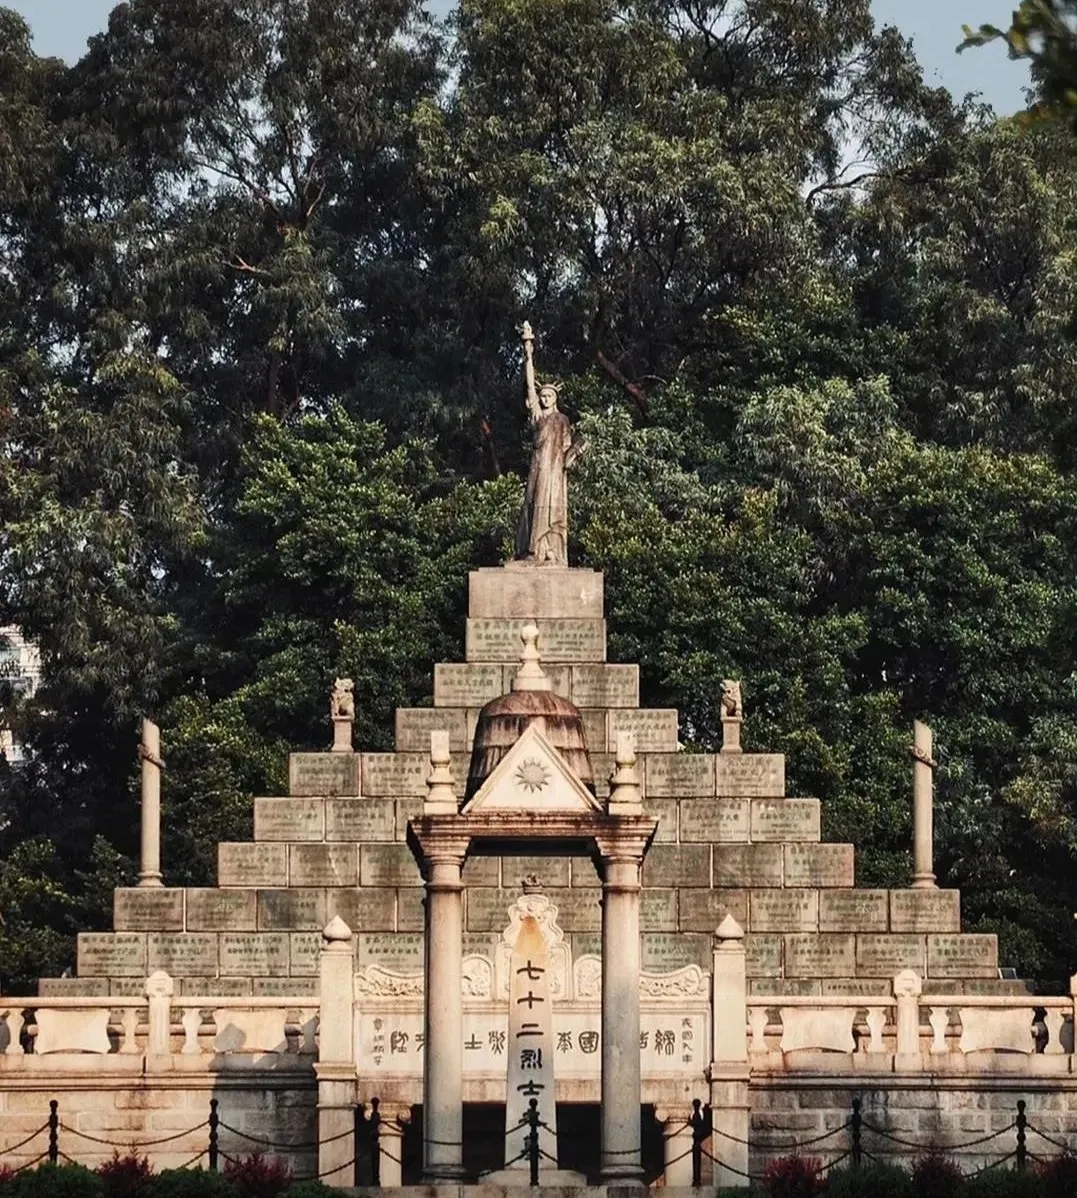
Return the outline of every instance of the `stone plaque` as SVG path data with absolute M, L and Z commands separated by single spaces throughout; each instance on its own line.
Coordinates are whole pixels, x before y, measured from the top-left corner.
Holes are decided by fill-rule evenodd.
M 927 972 L 930 977 L 995 978 L 998 972 L 997 951 L 997 936 L 993 934 L 979 934 L 967 933 L 950 935 L 928 935 L 927 940 Z
M 503 666 L 491 663 L 437 663 L 434 668 L 434 707 L 480 708 L 489 701 L 505 693 Z
M 914 932 L 953 933 L 960 932 L 960 893 L 956 890 L 926 889 L 890 890 L 890 911 L 891 927 L 893 931 Z
M 601 880 L 594 862 L 584 857 L 573 857 L 571 861 L 571 867 L 572 887 L 595 887 L 601 885 Z
M 289 888 L 280 890 L 262 890 L 258 892 L 258 930 L 322 930 L 328 921 L 325 891 L 320 889 Z
M 598 888 L 592 889 L 570 889 L 550 888 L 545 891 L 551 902 L 558 910 L 557 924 L 567 933 L 597 931 L 601 926 L 601 892 Z M 508 925 L 507 918 L 491 930 L 501 931 Z M 520 891 L 508 891 L 510 896 L 509 903 L 515 900 Z M 486 929 L 474 928 L 469 930 L 481 931 Z
M 491 886 L 496 887 L 500 885 L 500 859 L 495 857 L 473 856 L 465 861 L 462 872 L 462 880 L 466 886 Z
M 38 996 L 44 998 L 75 997 L 104 997 L 109 995 L 109 981 L 107 977 L 63 977 L 59 978 L 40 978 L 38 982 Z M 33 1005 L 28 1001 L 28 1005 Z
M 778 797 L 784 795 L 785 787 L 784 771 L 785 767 L 784 754 L 743 754 L 718 754 L 715 759 L 717 795 L 724 797 Z
M 883 978 L 876 979 L 866 978 L 843 978 L 839 979 L 826 979 L 822 981 L 821 994 L 827 997 L 885 997 L 891 995 L 893 991 L 892 980 Z
M 653 843 L 676 843 L 678 839 L 678 802 L 674 799 L 645 799 L 645 813 L 659 820 Z
M 903 969 L 911 969 L 923 976 L 925 971 L 925 945 L 923 936 L 903 934 L 863 934 L 857 936 L 857 962 L 855 972 L 863 976 L 891 978 Z
M 606 651 L 605 621 L 601 619 L 554 618 L 534 620 L 539 630 L 538 647 L 542 663 L 597 663 L 605 661 Z M 469 663 L 481 661 L 511 663 L 519 662 L 522 647 L 520 631 L 526 621 L 495 618 L 468 618 L 466 628 L 466 658 Z
M 404 974 L 421 973 L 423 969 L 423 935 L 414 933 L 380 934 L 362 933 L 358 939 L 358 963 L 360 967 L 373 964 Z
M 186 890 L 186 917 L 188 930 L 223 931 L 256 930 L 256 892 L 252 890 L 225 890 L 213 888 L 200 888 Z
M 641 967 L 644 972 L 659 974 L 673 972 L 691 963 L 709 972 L 712 966 L 711 936 L 705 934 L 644 932 L 641 937 Z
M 288 885 L 288 846 L 284 844 L 235 842 L 218 844 L 218 882 L 221 887 L 284 887 Z
M 603 576 L 600 572 L 578 567 L 543 566 L 539 569 L 511 564 L 501 567 L 487 567 L 469 573 L 469 612 L 470 616 L 515 620 L 522 624 L 532 619 L 563 617 L 601 619 L 603 615 Z
M 784 969 L 786 978 L 805 977 L 843 977 L 856 972 L 856 938 L 851 934 L 827 933 L 791 933 L 784 937 Z
M 601 934 L 585 933 L 578 933 L 570 937 L 573 961 L 585 955 L 602 957 Z
M 833 889 L 824 891 L 820 894 L 819 929 L 824 932 L 886 932 L 888 928 L 888 891 L 875 889 Z
M 252 994 L 252 980 L 247 978 L 186 977 L 177 980 L 177 993 L 185 997 L 246 997 Z
M 319 798 L 275 797 L 259 797 L 254 799 L 254 841 L 322 841 L 325 832 L 324 800 Z
M 357 853 L 355 844 L 327 843 L 323 844 L 294 844 L 290 846 L 289 879 L 291 885 L 312 887 L 331 886 L 354 886 L 357 882 Z
M 811 798 L 782 798 L 778 799 L 756 799 L 751 801 L 751 841 L 792 842 L 796 841 L 815 842 L 820 841 L 821 807 L 820 800 Z
M 262 933 L 221 933 L 219 940 L 220 971 L 223 975 L 242 976 L 287 976 L 289 967 L 289 937 L 287 932 L 266 932 Z
M 517 896 L 517 892 L 485 887 L 471 887 L 465 892 L 466 914 L 466 928 L 470 931 L 502 931 L 509 923 L 508 910 Z
M 714 845 L 714 885 L 753 887 L 780 887 L 782 883 L 782 846 L 774 844 L 724 845 Z
M 750 892 L 749 905 L 749 924 L 752 932 L 769 931 L 779 932 L 810 931 L 818 928 L 819 912 L 819 892 L 815 890 L 793 889 L 755 889 Z
M 393 841 L 396 835 L 395 805 L 392 799 L 362 797 L 330 799 L 325 800 L 326 830 L 326 841 Z
M 542 887 L 564 888 L 570 886 L 570 858 L 563 856 L 507 856 L 501 859 L 501 878 L 506 889 L 522 888 L 523 881 L 530 876 L 535 876 Z M 497 886 L 498 882 L 496 878 L 492 883 L 477 883 Z M 480 858 L 470 858 L 467 864 L 481 860 Z M 496 863 L 497 858 L 489 859 Z
M 422 818 L 423 802 L 417 798 L 410 798 L 394 802 L 395 812 L 395 842 L 406 843 L 407 829 L 408 823 L 412 820 Z
M 317 977 L 257 977 L 253 979 L 253 996 L 258 997 L 280 997 L 284 998 L 301 997 L 314 997 L 318 995 L 319 982 Z
M 425 926 L 425 890 L 418 888 L 402 888 L 395 892 L 397 896 L 396 915 L 396 931 L 423 931 Z
M 609 747 L 607 739 L 607 714 L 605 710 L 584 709 L 580 712 L 585 741 L 589 754 L 604 754 Z M 608 793 L 608 774 L 606 778 Z
M 784 847 L 784 882 L 789 886 L 824 887 L 852 887 L 854 882 L 854 847 L 850 844 L 826 844 L 786 843 Z
M 290 753 L 289 758 L 289 793 L 295 796 L 308 796 L 355 795 L 360 793 L 360 755 L 355 753 L 333 752 L 317 753 Z
M 662 844 L 652 846 L 643 861 L 643 886 L 648 887 L 709 887 L 711 883 L 711 847 L 706 845 L 673 845 Z
M 145 980 L 137 978 L 131 977 L 127 978 L 112 978 L 109 982 L 109 993 L 110 997 L 131 998 L 142 998 L 144 994 Z
M 675 931 L 678 926 L 678 892 L 674 890 L 666 890 L 645 889 L 641 892 L 640 911 L 641 930 L 658 932 Z M 698 895 L 710 893 L 706 891 L 685 891 L 685 895 Z
M 597 708 L 637 708 L 639 704 L 639 669 L 638 665 L 616 664 L 590 665 L 575 665 L 571 667 L 571 699 L 578 707 Z
M 147 974 L 147 938 L 145 933 L 119 932 L 115 933 L 79 933 L 77 939 L 78 974 L 83 978 L 101 976 L 131 976 L 145 978 Z
M 427 793 L 426 778 L 430 771 L 429 754 L 429 741 L 425 752 L 407 753 L 363 753 L 363 795 L 397 798 L 408 796 L 422 797 Z
M 685 889 L 680 894 L 680 928 L 685 931 L 702 932 L 713 932 L 728 913 L 745 929 L 748 922 L 748 893 L 744 889 L 720 889 Z
M 759 978 L 748 980 L 748 991 L 750 995 L 765 997 L 807 997 L 820 995 L 822 980 L 805 978 Z
M 360 879 L 362 886 L 378 886 L 393 887 L 415 885 L 422 885 L 422 880 L 418 867 L 410 850 L 405 844 L 372 844 L 360 846 Z
M 217 934 L 209 932 L 167 933 L 150 933 L 148 937 L 147 973 L 163 970 L 173 976 L 196 975 L 207 977 L 216 976 L 218 969 L 218 955 Z
M 114 911 L 113 924 L 116 931 L 140 931 L 147 930 L 170 931 L 182 931 L 184 926 L 184 891 L 179 888 L 119 888 L 114 891 Z
M 395 715 L 395 746 L 398 752 L 415 752 L 429 755 L 431 733 L 435 731 L 445 731 L 449 733 L 451 751 L 466 752 L 470 749 L 467 714 L 464 710 L 456 708 L 432 708 L 397 708 Z
M 623 731 L 635 734 L 637 753 L 676 753 L 678 742 L 678 712 L 673 709 L 624 708 L 609 710 L 608 715 L 608 741 L 611 751 L 615 750 L 617 736 Z
M 656 796 L 685 797 L 713 797 L 715 793 L 715 771 L 713 755 L 676 752 L 650 754 L 646 759 L 646 780 L 648 793 Z
M 338 914 L 352 931 L 392 932 L 395 927 L 396 889 L 362 887 L 357 888 L 327 889 L 326 894 L 326 923 Z M 421 899 L 424 892 L 418 889 L 399 893 L 414 893 Z
M 322 941 L 321 932 L 294 932 L 290 934 L 290 972 L 291 976 L 313 976 L 319 974 L 319 958 Z
M 779 977 L 782 972 L 782 936 L 775 934 L 762 934 L 753 932 L 745 936 L 746 972 L 749 977 Z
M 729 843 L 747 843 L 749 839 L 749 801 L 745 799 L 688 799 L 680 801 L 680 838 L 684 842 Z

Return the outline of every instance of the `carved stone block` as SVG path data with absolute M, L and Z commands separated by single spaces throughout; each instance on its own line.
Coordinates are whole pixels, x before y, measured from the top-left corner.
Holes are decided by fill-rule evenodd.
M 909 890 L 890 890 L 890 913 L 892 931 L 946 933 L 960 933 L 960 892 L 956 890 Z
M 289 849 L 289 881 L 292 886 L 310 887 L 351 886 L 357 884 L 357 854 L 355 844 L 333 843 L 318 844 L 292 844 Z
M 706 845 L 685 845 L 655 844 L 648 852 L 643 865 L 643 885 L 647 887 L 709 887 L 711 883 L 711 847 Z
M 607 744 L 612 750 L 620 733 L 629 732 L 635 736 L 636 750 L 641 753 L 676 753 L 678 742 L 678 714 L 675 709 L 615 708 L 608 711 L 607 720 Z
M 286 887 L 288 883 L 288 848 L 286 844 L 233 842 L 223 842 L 218 845 L 218 882 L 221 887 Z
M 173 933 L 149 933 L 148 940 L 147 973 L 163 970 L 174 977 L 195 975 L 212 978 L 218 971 L 218 937 L 217 933 L 203 932 Z
M 184 893 L 183 889 L 163 888 L 117 888 L 113 896 L 113 926 L 116 931 L 141 931 L 145 930 L 182 931 L 184 926 Z
M 299 888 L 258 891 L 258 930 L 321 930 L 327 924 L 326 893 L 323 889 Z
M 786 977 L 841 977 L 853 974 L 856 969 L 856 939 L 852 934 L 830 933 L 791 933 L 784 937 L 784 969 Z
M 782 935 L 751 932 L 745 938 L 746 972 L 749 978 L 780 977 L 782 973 Z
M 749 927 L 752 932 L 787 932 L 816 930 L 819 925 L 819 891 L 800 889 L 759 889 L 751 890 L 749 898 Z
M 738 887 L 780 887 L 783 879 L 782 867 L 783 863 L 782 846 L 774 844 L 724 845 L 714 845 L 714 885 Z
M 326 922 L 339 915 L 353 932 L 368 931 L 381 933 L 393 931 L 396 927 L 396 890 L 388 888 L 363 887 L 355 888 L 327 889 L 326 894 Z M 399 893 L 413 893 L 422 898 L 423 890 L 408 891 Z
M 677 752 L 650 754 L 646 760 L 646 780 L 648 793 L 657 796 L 684 798 L 694 797 L 707 798 L 715 796 L 715 768 L 713 755 Z
M 640 898 L 640 926 L 643 931 L 654 932 L 676 931 L 678 927 L 678 892 L 673 889 L 643 889 Z M 700 891 L 685 891 L 685 894 L 702 894 L 708 892 Z
M 403 844 L 370 844 L 360 846 L 360 881 L 362 886 L 388 887 L 417 886 L 423 885 L 421 875 L 409 848 Z
M 821 834 L 821 800 L 811 798 L 751 799 L 751 840 L 774 842 L 819 842 Z
M 904 934 L 862 934 L 857 936 L 857 961 L 855 973 L 862 976 L 877 977 L 892 977 L 901 970 L 911 969 L 923 976 L 925 969 L 925 945 L 923 936 Z
M 785 790 L 785 765 L 784 756 L 779 754 L 720 754 L 715 757 L 716 780 L 716 794 L 722 797 L 781 797 Z
M 147 937 L 145 933 L 118 932 L 114 933 L 79 933 L 77 938 L 78 974 L 82 977 L 111 976 L 145 977 L 147 973 Z
M 598 618 L 573 619 L 569 618 L 539 618 L 534 621 L 539 629 L 538 647 L 542 663 L 604 663 L 606 656 L 606 636 L 605 621 Z M 468 618 L 466 628 L 466 658 L 468 662 L 484 662 L 518 663 L 521 651 L 520 629 L 527 621 L 499 618 Z
M 695 965 L 707 971 L 711 968 L 711 935 L 680 932 L 670 933 L 647 932 L 641 935 L 641 964 L 644 972 L 660 974 L 674 971 L 688 965 Z
M 728 913 L 745 929 L 748 923 L 748 891 L 741 889 L 722 888 L 718 889 L 686 889 L 680 892 L 680 928 L 685 931 L 700 932 L 713 932 Z
M 421 933 L 373 934 L 364 933 L 358 936 L 358 963 L 360 967 L 374 964 L 401 973 L 421 973 L 423 969 L 423 946 L 424 938 Z
M 727 843 L 747 843 L 749 839 L 749 801 L 744 799 L 724 799 L 689 799 L 680 801 L 680 838 L 682 842 Z
M 280 798 L 270 797 L 258 797 L 254 799 L 254 841 L 322 841 L 325 833 L 324 800 L 320 798 L 300 798 L 292 796 Z
M 997 936 L 993 934 L 964 933 L 931 935 L 927 936 L 927 972 L 930 977 L 997 978 L 998 964 Z
M 434 668 L 434 707 L 481 708 L 485 703 L 507 692 L 504 683 L 504 666 L 493 663 L 437 663 Z
M 325 836 L 326 841 L 393 841 L 396 837 L 396 814 L 394 800 L 387 798 L 364 797 L 357 798 L 326 799 L 325 806 L 326 831 Z
M 505 567 L 482 568 L 469 574 L 469 616 L 526 622 L 557 617 L 601 619 L 603 615 L 603 577 L 601 572 L 580 568 L 544 567 L 537 569 L 509 565 Z
M 468 752 L 471 748 L 466 711 L 458 708 L 432 707 L 428 708 L 397 708 L 395 715 L 395 746 L 398 752 L 414 752 L 428 754 L 430 747 L 430 734 L 434 731 L 444 731 L 449 733 L 451 752 Z
M 825 932 L 850 932 L 879 933 L 888 931 L 888 891 L 875 889 L 831 889 L 820 892 L 819 929 Z
M 359 753 L 327 752 L 321 753 L 293 753 L 289 755 L 289 793 L 294 796 L 315 796 L 356 795 L 360 793 L 361 770 Z
M 850 844 L 822 844 L 788 843 L 783 846 L 785 885 L 811 887 L 852 887 L 854 882 L 854 847 Z
M 283 976 L 288 974 L 289 964 L 289 941 L 287 932 L 265 932 L 261 933 L 221 933 L 219 940 L 219 957 L 221 974 L 231 976 Z
M 319 959 L 322 942 L 321 932 L 292 932 L 289 937 L 289 949 L 290 973 L 292 977 L 317 975 L 319 971 Z
M 186 923 L 188 931 L 231 931 L 256 930 L 256 890 L 250 889 L 191 888 L 186 891 Z
M 638 665 L 618 664 L 580 664 L 571 666 L 571 699 L 580 708 L 639 708 L 639 669 Z

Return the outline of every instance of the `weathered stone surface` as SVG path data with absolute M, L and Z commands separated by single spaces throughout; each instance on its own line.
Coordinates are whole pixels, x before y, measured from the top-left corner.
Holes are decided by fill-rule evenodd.
M 499 889 L 476 887 L 466 891 L 466 929 L 471 932 L 502 931 L 508 924 L 508 910 L 519 894 L 519 889 Z M 558 909 L 558 923 L 565 932 L 597 930 L 600 926 L 600 889 L 567 889 L 550 887 L 545 893 Z
M 714 756 L 710 754 L 671 752 L 647 755 L 645 768 L 647 793 L 655 796 L 708 798 L 715 796 L 715 775 Z
M 437 663 L 434 668 L 434 707 L 479 708 L 492 699 L 505 693 L 504 678 L 504 669 L 501 665 L 492 663 Z
M 388 932 L 395 930 L 396 890 L 384 888 L 361 887 L 356 888 L 330 889 L 326 890 L 326 923 L 338 914 L 353 932 L 365 931 Z M 417 890 L 412 892 L 421 898 L 423 891 Z
M 751 841 L 806 842 L 818 842 L 821 838 L 821 800 L 810 798 L 779 798 L 775 799 L 752 799 L 751 804 Z
M 680 928 L 685 931 L 700 932 L 713 932 L 728 913 L 743 927 L 747 927 L 748 918 L 748 891 L 741 889 L 722 888 L 718 889 L 685 889 L 680 894 Z
M 578 886 L 593 887 L 601 885 L 601 879 L 594 862 L 587 857 L 572 857 L 571 862 L 571 883 L 574 887 Z
M 466 886 L 490 886 L 497 887 L 501 885 L 501 878 L 500 859 L 496 857 L 484 856 L 471 856 L 465 861 L 462 873 L 462 880 Z
M 609 747 L 608 736 L 607 711 L 598 709 L 581 709 L 580 715 L 583 727 L 585 743 L 589 753 L 605 753 Z
M 289 941 L 287 932 L 264 932 L 260 933 L 221 933 L 219 939 L 219 962 L 222 975 L 241 976 L 276 976 L 287 975 L 289 966 Z
M 253 996 L 258 997 L 282 997 L 286 998 L 316 996 L 318 992 L 318 977 L 257 977 L 252 980 Z
M 214 888 L 193 888 L 186 891 L 186 926 L 189 931 L 232 931 L 255 930 L 257 923 L 256 891 L 252 889 L 242 890 L 225 890 Z
M 221 887 L 286 887 L 288 883 L 288 846 L 284 844 L 226 842 L 218 844 L 218 882 Z
M 254 841 L 321 841 L 325 835 L 324 798 L 301 798 L 292 796 L 280 798 L 272 797 L 258 797 L 254 799 Z
M 885 997 L 892 994 L 893 979 L 879 978 L 841 978 L 841 979 L 823 979 L 821 986 L 821 995 L 828 997 Z
M 852 975 L 856 970 L 856 939 L 852 934 L 832 933 L 792 933 L 784 936 L 784 972 L 786 978 L 805 977 L 840 977 Z
M 676 753 L 678 742 L 678 712 L 674 709 L 624 708 L 609 709 L 607 720 L 607 743 L 611 750 L 616 747 L 616 737 L 624 731 L 635 735 L 636 750 L 640 753 Z
M 779 754 L 718 754 L 715 759 L 716 779 L 716 795 L 724 797 L 776 797 L 784 795 L 785 784 L 784 773 L 785 765 L 784 756 Z
M 749 801 L 745 799 L 700 799 L 684 799 L 680 803 L 680 838 L 682 842 L 726 843 L 748 843 L 750 827 L 749 816 Z
M 857 936 L 857 961 L 855 973 L 863 976 L 892 977 L 902 969 L 911 969 L 923 976 L 925 968 L 925 945 L 923 936 L 903 934 L 863 934 Z
M 690 964 L 709 971 L 711 967 L 711 936 L 703 934 L 646 932 L 641 935 L 641 964 L 644 971 L 650 973 L 672 972 Z
M 888 894 L 887 890 L 871 889 L 852 890 L 830 889 L 820 893 L 819 930 L 825 932 L 860 932 L 875 933 L 886 932 L 888 928 Z
M 173 976 L 196 975 L 206 977 L 216 976 L 218 969 L 218 937 L 216 933 L 206 932 L 172 933 L 149 933 L 147 945 L 147 973 L 163 970 Z
M 597 618 L 539 618 L 534 621 L 539 629 L 538 649 L 543 663 L 597 663 L 606 661 L 606 637 L 605 620 Z M 514 663 L 519 660 L 521 650 L 520 629 L 526 621 L 497 618 L 468 618 L 466 628 L 466 658 L 469 663 L 482 661 Z
M 392 935 L 378 934 L 360 934 L 358 938 L 358 964 L 362 966 L 376 964 L 392 970 L 404 973 L 420 973 L 423 968 L 423 934 L 397 933 Z
M 783 848 L 784 862 L 784 882 L 789 886 L 822 887 L 852 887 L 854 880 L 854 847 L 850 844 L 828 844 L 786 843 Z
M 113 978 L 109 980 L 109 993 L 110 997 L 133 998 L 141 998 L 144 994 L 145 980 L 140 978 L 129 977 L 125 978 Z
M 892 931 L 951 933 L 960 932 L 960 893 L 956 890 L 910 890 L 890 890 L 890 918 Z
M 640 907 L 641 930 L 658 932 L 678 930 L 678 894 L 677 890 L 645 889 L 641 892 Z M 696 894 L 705 893 L 701 891 L 695 892 L 684 892 Z
M 749 902 L 749 924 L 751 932 L 788 932 L 817 930 L 819 921 L 819 894 L 818 890 L 792 889 L 767 889 L 759 888 L 751 890 Z
M 322 941 L 321 932 L 292 932 L 289 937 L 289 949 L 290 973 L 291 977 L 317 975 L 319 971 L 319 958 Z
M 652 846 L 644 860 L 642 873 L 644 887 L 709 887 L 711 883 L 711 847 L 706 845 L 674 845 L 661 844 Z
M 336 752 L 318 753 L 293 753 L 289 755 L 289 793 L 294 796 L 315 796 L 356 795 L 360 793 L 361 770 L 359 754 Z
M 746 971 L 749 978 L 778 977 L 782 974 L 782 936 L 777 934 L 763 934 L 752 932 L 745 936 Z
M 395 892 L 397 896 L 396 911 L 396 931 L 423 931 L 425 926 L 425 890 L 418 888 L 402 888 Z
M 927 972 L 930 977 L 992 978 L 997 976 L 998 968 L 996 934 L 954 934 L 928 935 L 927 940 Z
M 322 930 L 328 921 L 326 906 L 326 892 L 321 889 L 299 888 L 258 891 L 258 930 Z
M 776 996 L 789 997 L 808 997 L 820 995 L 822 983 L 821 979 L 782 977 L 784 978 L 763 978 L 749 979 L 748 986 L 749 994 L 762 997 Z
M 357 854 L 355 844 L 333 843 L 318 844 L 292 844 L 289 850 L 289 881 L 292 886 L 308 887 L 351 886 L 357 884 Z
M 147 937 L 145 933 L 125 932 L 111 933 L 79 933 L 77 939 L 78 973 L 81 978 L 104 976 L 146 977 Z
M 360 881 L 362 886 L 391 887 L 422 885 L 422 879 L 414 858 L 405 844 L 372 844 L 360 846 Z
M 740 887 L 778 887 L 782 885 L 782 846 L 774 844 L 727 845 L 714 845 L 714 885 Z
M 595 708 L 637 708 L 639 704 L 639 669 L 638 665 L 616 664 L 586 664 L 571 666 L 571 699 L 578 707 Z
M 424 752 L 406 753 L 363 753 L 363 794 L 369 796 L 383 796 L 393 798 L 402 798 L 408 796 L 422 797 L 427 793 L 426 778 L 430 770 L 429 757 L 429 741 Z
M 540 569 L 510 566 L 504 567 L 482 568 L 469 574 L 469 616 L 513 620 L 522 623 L 530 619 L 561 617 L 602 619 L 603 614 L 603 576 L 600 572 L 587 569 L 544 566 Z
M 562 888 L 570 886 L 570 858 L 562 856 L 507 856 L 501 859 L 500 879 L 488 884 L 500 885 L 509 890 L 522 888 L 523 880 L 532 875 L 536 877 L 541 885 L 548 888 L 553 887 Z
M 59 978 L 41 978 L 38 982 L 38 996 L 44 998 L 71 997 L 102 997 L 110 995 L 109 981 L 107 977 L 63 977 Z
M 177 994 L 186 997 L 245 997 L 252 994 L 252 978 L 194 977 L 176 978 Z
M 184 890 L 171 888 L 119 888 L 114 891 L 113 902 L 113 926 L 116 931 L 141 931 L 145 930 L 182 931 L 184 926 Z
M 449 735 L 451 752 L 466 752 L 470 750 L 467 715 L 463 709 L 440 707 L 424 708 L 397 708 L 395 715 L 395 746 L 398 752 L 408 752 L 429 753 L 431 731 L 446 731 Z
M 646 799 L 645 808 L 647 814 L 658 819 L 658 824 L 653 843 L 676 843 L 678 839 L 678 800 L 672 799 Z
M 394 802 L 395 812 L 395 840 L 400 843 L 406 843 L 407 827 L 409 820 L 421 817 L 423 805 L 422 800 L 415 798 L 410 798 Z
M 393 841 L 396 837 L 396 804 L 390 798 L 374 798 L 365 796 L 358 798 L 346 798 L 330 799 L 325 800 L 325 840 L 330 841 Z

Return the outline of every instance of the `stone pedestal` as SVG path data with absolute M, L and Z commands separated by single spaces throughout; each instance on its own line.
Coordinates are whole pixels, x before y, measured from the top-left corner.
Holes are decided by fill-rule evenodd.
M 379 1184 L 383 1187 L 397 1187 L 402 1185 L 402 1170 L 404 1129 L 411 1116 L 410 1110 L 402 1109 L 387 1117 L 383 1115 L 378 1127 L 379 1165 Z
M 322 947 L 319 961 L 320 1005 L 319 1058 L 314 1067 L 318 1085 L 318 1172 L 323 1182 L 329 1186 L 342 1187 L 355 1185 L 354 1164 L 355 1148 L 353 1134 L 357 1101 L 354 1041 L 354 984 L 353 939 L 351 931 L 338 915 L 327 925 L 322 934 Z
M 665 1187 L 688 1187 L 692 1185 L 693 1167 L 692 1157 L 693 1139 L 693 1129 L 690 1121 L 692 1112 L 687 1109 L 674 1111 L 656 1110 L 656 1117 L 662 1130 L 663 1140 L 663 1183 Z
M 746 1064 L 716 1065 L 711 1066 L 710 1101 L 713 1127 L 712 1154 L 715 1158 L 714 1171 L 714 1190 L 718 1193 L 729 1188 L 744 1188 L 748 1186 L 750 1102 L 749 1091 L 749 1071 Z

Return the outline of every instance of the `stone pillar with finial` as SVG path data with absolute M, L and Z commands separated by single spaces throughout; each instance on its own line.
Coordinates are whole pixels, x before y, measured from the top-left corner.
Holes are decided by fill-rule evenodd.
M 936 877 L 933 868 L 933 772 L 936 764 L 932 757 L 933 740 L 931 728 L 919 721 L 914 721 L 914 741 L 910 749 L 913 760 L 913 819 L 914 831 L 913 840 L 914 866 L 912 889 L 937 889 Z
M 161 774 L 164 764 L 161 757 L 160 728 L 151 720 L 144 718 L 141 724 L 141 741 L 139 747 L 141 762 L 141 831 L 139 887 L 159 887 L 163 886 L 160 859 L 161 835 Z
M 330 699 L 330 715 L 333 728 L 333 737 L 332 752 L 353 752 L 353 726 L 355 717 L 354 686 L 351 678 L 337 678 L 333 684 Z
M 637 815 L 643 813 L 641 784 L 637 767 L 636 740 L 634 732 L 618 732 L 615 739 L 615 767 L 609 778 L 610 790 L 607 806 L 608 813 L 612 815 Z
M 712 1060 L 709 1070 L 712 1122 L 716 1130 L 713 1143 L 715 1161 L 714 1186 L 716 1192 L 743 1185 L 748 1172 L 749 1076 L 746 1030 L 747 1018 L 747 994 L 745 932 L 733 916 L 727 913 L 713 934 L 712 973 Z
M 450 733 L 446 730 L 435 730 L 430 733 L 430 768 L 426 779 L 427 791 L 423 807 L 423 815 L 446 814 L 455 814 L 459 808 L 455 792 L 450 749 Z
M 740 682 L 735 680 L 723 680 L 721 684 L 721 717 L 723 740 L 721 751 L 724 754 L 738 754 L 742 752 L 741 743 L 741 727 L 743 723 L 743 712 Z

